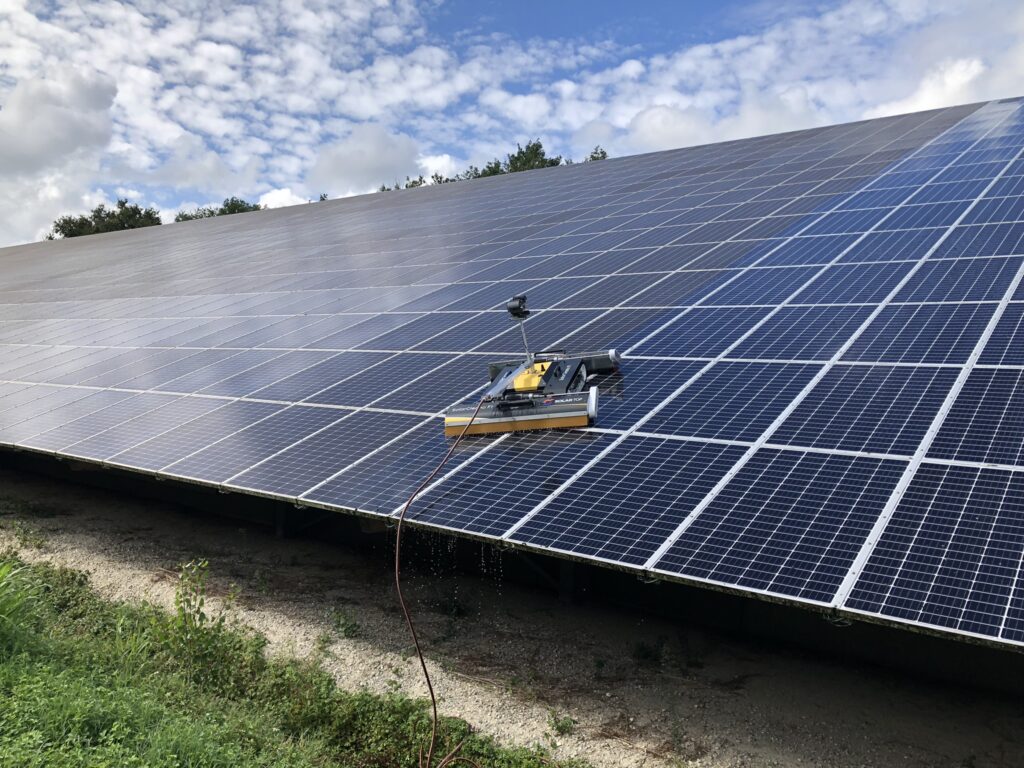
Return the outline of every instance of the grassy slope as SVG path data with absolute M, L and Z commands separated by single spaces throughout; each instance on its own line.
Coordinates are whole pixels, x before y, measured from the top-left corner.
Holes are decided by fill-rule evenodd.
M 202 566 L 183 571 L 175 612 L 104 601 L 90 589 L 85 575 L 69 570 L 21 563 L 12 555 L 0 555 L 0 742 L 0 766 L 166 767 L 335 766 L 378 768 L 415 766 L 417 750 L 428 740 L 429 719 L 425 703 L 401 697 L 341 691 L 316 661 L 265 657 L 263 638 L 205 611 L 205 573 Z M 539 750 L 502 749 L 486 738 L 471 734 L 463 721 L 445 720 L 442 752 L 465 737 L 461 754 L 482 766 L 513 768 L 557 765 Z

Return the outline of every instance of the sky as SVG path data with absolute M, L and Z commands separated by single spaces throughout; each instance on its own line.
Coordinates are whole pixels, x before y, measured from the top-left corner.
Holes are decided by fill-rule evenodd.
M 40 239 L 58 215 L 83 212 L 121 197 L 157 208 L 168 222 L 178 209 L 217 203 L 232 194 L 273 207 L 366 192 L 409 176 L 456 173 L 539 137 L 550 153 L 579 159 L 600 143 L 613 157 L 1024 94 L 1024 4 L 1017 0 L 752 0 L 634 0 L 518 0 L 73 0 L 0 0 L 0 246 Z

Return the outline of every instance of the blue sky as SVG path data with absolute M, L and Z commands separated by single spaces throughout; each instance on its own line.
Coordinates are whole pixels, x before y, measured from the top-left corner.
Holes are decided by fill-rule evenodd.
M 408 175 L 457 172 L 539 136 L 551 152 L 579 158 L 597 143 L 619 156 L 1024 93 L 1024 4 L 1007 0 L 895 0 L 662 2 L 445 0 L 244 0 L 227 4 L 197 0 L 7 0 L 0 11 L 0 245 L 39 239 L 55 217 L 123 196 L 158 207 L 167 220 L 178 210 L 237 195 L 272 206 L 297 204 L 326 191 L 331 197 L 363 193 Z

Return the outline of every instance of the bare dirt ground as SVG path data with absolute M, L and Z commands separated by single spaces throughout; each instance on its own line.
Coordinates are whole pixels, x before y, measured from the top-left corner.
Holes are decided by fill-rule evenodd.
M 566 605 L 549 596 L 504 583 L 494 562 L 490 574 L 455 576 L 452 572 L 411 577 L 408 590 L 444 710 L 507 744 L 546 744 L 560 757 L 582 757 L 596 766 L 726 768 L 774 766 L 975 768 L 1024 765 L 1024 700 L 917 682 L 879 669 L 845 666 L 736 640 L 709 637 L 621 611 Z M 277 540 L 268 531 L 149 502 L 0 469 L 0 547 L 15 546 L 28 560 L 43 560 L 89 571 L 94 585 L 107 597 L 171 605 L 177 565 L 195 558 L 209 559 L 212 590 L 225 595 L 232 583 L 241 590 L 236 615 L 270 638 L 272 650 L 305 654 L 327 647 L 327 663 L 343 687 L 426 695 L 393 593 L 386 555 L 303 539 Z M 556 734 L 555 718 L 573 732 Z

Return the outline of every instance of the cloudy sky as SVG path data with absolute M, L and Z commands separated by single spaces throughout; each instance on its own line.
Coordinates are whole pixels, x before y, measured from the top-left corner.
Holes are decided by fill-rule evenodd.
M 299 203 L 326 191 L 331 197 L 365 192 L 409 175 L 455 172 L 538 136 L 552 152 L 579 158 L 597 143 L 621 155 L 1001 97 L 1024 95 L 1024 4 L 1017 0 L 706 1 L 526 0 L 132 0 L 0 0 L 0 245 L 38 239 L 56 216 L 124 196 L 160 209 L 167 220 L 179 209 L 238 195 L 273 206 Z

